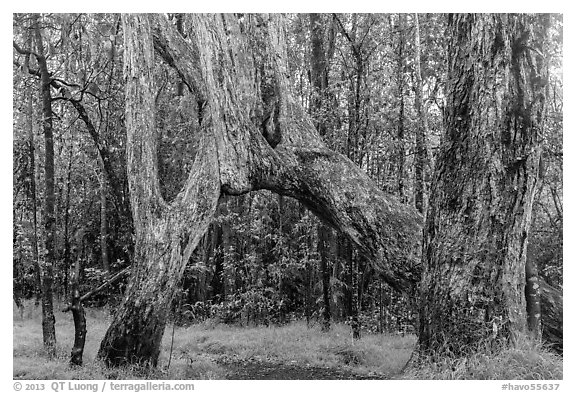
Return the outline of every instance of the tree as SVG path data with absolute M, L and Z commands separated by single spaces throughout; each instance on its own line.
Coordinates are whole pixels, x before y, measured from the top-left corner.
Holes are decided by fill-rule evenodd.
M 428 148 L 427 143 L 428 125 L 426 109 L 426 105 L 423 101 L 423 86 L 421 66 L 421 57 L 420 28 L 418 14 L 414 13 L 415 38 L 414 36 L 415 44 L 414 69 L 415 81 L 414 87 L 415 97 L 415 105 L 418 117 L 418 124 L 415 136 L 416 143 L 415 162 L 415 170 L 414 195 L 415 207 L 420 213 L 424 214 L 426 210 L 426 196 L 425 187 L 426 171 L 428 164 Z
M 328 121 L 329 106 L 333 102 L 327 93 L 329 78 L 328 80 L 329 66 L 326 51 L 329 53 L 334 50 L 329 49 L 325 50 L 324 39 L 324 25 L 321 14 L 310 13 L 311 37 L 311 80 L 315 89 L 312 104 L 312 109 L 317 115 L 322 117 L 314 124 L 321 137 L 326 137 Z M 332 229 L 327 225 L 320 223 L 317 228 L 318 234 L 318 249 L 320 256 L 320 267 L 322 284 L 323 300 L 323 320 L 322 331 L 330 331 L 330 326 L 331 315 L 330 306 L 330 257 L 333 253 L 334 237 Z M 332 18 L 332 24 L 334 24 L 334 18 Z M 334 40 L 330 40 L 332 45 Z
M 188 259 L 204 233 L 216 208 L 220 192 L 215 141 L 209 134 L 207 125 L 201 128 L 203 144 L 184 188 L 170 205 L 160 195 L 156 149 L 157 141 L 155 125 L 153 80 L 154 60 L 150 21 L 147 15 L 127 15 L 123 17 L 125 54 L 127 150 L 128 177 L 132 212 L 135 230 L 135 246 L 132 277 L 125 296 L 101 344 L 99 355 L 110 364 L 118 364 L 123 362 L 156 364 L 161 340 L 173 296 Z
M 397 167 L 397 194 L 402 202 L 406 201 L 405 181 L 406 151 L 405 144 L 405 89 L 405 55 L 404 53 L 406 45 L 405 31 L 406 27 L 406 14 L 399 14 L 395 27 L 398 32 L 397 58 L 396 73 L 397 95 L 399 102 L 398 108 L 397 131 L 396 139 L 397 149 L 396 155 L 397 155 L 396 163 Z
M 393 287 L 402 291 L 413 291 L 412 280 L 419 274 L 416 254 L 421 217 L 417 212 L 386 195 L 375 186 L 366 174 L 345 157 L 326 148 L 308 117 L 292 95 L 288 81 L 286 48 L 282 17 L 278 15 L 229 15 L 187 15 L 190 42 L 184 39 L 164 16 L 123 15 L 125 41 L 126 115 L 128 138 L 127 154 L 131 204 L 136 235 L 133 269 L 130 284 L 100 347 L 99 356 L 110 364 L 133 363 L 156 364 L 169 305 L 188 259 L 210 222 L 220 194 L 239 195 L 253 190 L 266 189 L 296 198 L 330 225 L 341 230 L 368 255 L 383 277 Z M 163 59 L 177 70 L 189 90 L 197 96 L 201 135 L 196 159 L 184 188 L 169 205 L 161 196 L 158 185 L 152 85 L 153 46 Z
M 40 93 L 42 105 L 42 126 L 44 135 L 45 151 L 45 161 L 44 165 L 45 173 L 44 210 L 45 246 L 44 271 L 42 277 L 42 320 L 44 345 L 52 355 L 55 355 L 56 336 L 55 331 L 55 319 L 53 311 L 53 272 L 55 256 L 55 237 L 56 233 L 55 218 L 54 162 L 53 120 L 52 107 L 52 99 L 50 87 L 51 78 L 47 65 L 44 46 L 39 24 L 39 15 L 34 16 L 34 27 L 37 51 L 35 55 L 40 73 Z
M 28 57 L 33 55 L 38 65 L 40 102 L 42 110 L 42 128 L 44 135 L 44 143 L 45 147 L 44 160 L 45 185 L 43 211 L 45 238 L 45 252 L 41 279 L 42 289 L 42 325 L 44 345 L 51 357 L 55 355 L 56 336 L 55 329 L 55 319 L 53 311 L 53 288 L 55 253 L 55 237 L 56 233 L 55 216 L 54 164 L 54 150 L 52 97 L 50 88 L 51 84 L 51 76 L 48 67 L 43 38 L 41 33 L 40 20 L 40 14 L 32 15 L 30 28 L 34 33 L 35 50 L 22 49 L 14 41 L 13 45 L 17 52 Z
M 450 15 L 448 19 L 448 97 L 445 116 L 445 134 L 437 160 L 423 242 L 423 275 L 421 285 L 420 326 L 419 344 L 422 350 L 459 355 L 483 345 L 490 347 L 499 342 L 514 343 L 519 333 L 526 331 L 526 304 L 524 296 L 526 254 L 534 193 L 539 180 L 538 176 L 548 76 L 547 63 L 541 52 L 547 36 L 548 15 L 477 14 L 473 15 Z

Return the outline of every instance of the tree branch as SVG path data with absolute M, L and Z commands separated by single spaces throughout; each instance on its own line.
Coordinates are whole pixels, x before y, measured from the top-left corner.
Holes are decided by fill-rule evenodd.
M 33 52 L 33 51 L 21 48 L 14 40 L 13 42 L 13 47 L 19 54 L 26 55 L 32 55 L 36 57 L 37 59 L 41 58 L 41 56 L 35 52 Z
M 118 281 L 127 273 L 128 273 L 131 267 L 127 267 L 117 273 L 107 281 L 98 287 L 92 290 L 80 297 L 80 303 L 88 299 L 98 293 L 102 291 L 102 290 Z M 71 310 L 72 306 L 73 305 L 69 305 L 63 309 L 62 308 L 62 312 L 67 312 Z
M 62 80 L 52 78 L 50 85 L 56 89 L 62 91 L 63 95 L 52 99 L 53 101 L 62 100 L 70 102 L 77 112 L 80 118 L 84 123 L 88 132 L 92 139 L 104 164 L 104 168 L 111 184 L 115 186 L 111 187 L 116 204 L 116 206 L 120 208 L 120 211 L 124 212 L 120 188 L 116 186 L 119 185 L 119 181 L 112 167 L 112 161 L 109 152 L 102 144 L 100 140 L 99 134 L 89 116 L 82 102 L 82 97 L 79 99 L 75 99 L 70 96 L 66 96 L 66 86 L 70 86 L 74 87 L 79 85 L 66 82 Z M 29 68 L 28 70 L 29 74 L 40 77 L 40 72 L 41 71 Z M 21 67 L 20 63 L 13 61 L 14 66 Z

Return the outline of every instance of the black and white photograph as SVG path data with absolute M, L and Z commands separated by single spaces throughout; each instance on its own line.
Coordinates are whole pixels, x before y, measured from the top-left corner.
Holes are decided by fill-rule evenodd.
M 564 14 L 550 12 L 460 13 L 434 12 L 332 12 L 327 5 L 324 12 L 126 13 L 12 13 L 12 256 L 12 379 L 13 391 L 211 391 L 210 381 L 365 381 L 367 390 L 381 391 L 413 381 L 448 380 L 498 381 L 485 390 L 563 390 L 563 186 Z

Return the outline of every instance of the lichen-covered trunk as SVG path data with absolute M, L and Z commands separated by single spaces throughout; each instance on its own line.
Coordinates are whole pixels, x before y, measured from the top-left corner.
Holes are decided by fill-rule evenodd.
M 311 120 L 294 97 L 290 87 L 285 34 L 282 16 L 276 14 L 266 15 L 186 15 L 189 41 L 183 39 L 164 16 L 154 16 L 154 43 L 156 51 L 173 66 L 199 101 L 209 103 L 203 107 L 206 112 L 219 114 L 211 125 L 216 135 L 222 192 L 237 195 L 260 189 L 267 189 L 279 194 L 296 198 L 315 213 L 327 224 L 344 232 L 368 257 L 389 284 L 399 290 L 412 293 L 419 278 L 418 246 L 421 217 L 414 209 L 401 203 L 380 190 L 365 173 L 348 158 L 327 148 Z M 272 120 L 265 120 L 269 114 Z
M 128 362 L 155 364 L 170 302 L 189 256 L 210 222 L 220 194 L 241 195 L 254 190 L 267 189 L 279 194 L 296 198 L 328 224 L 344 233 L 368 259 L 380 277 L 392 287 L 414 298 L 421 275 L 420 252 L 421 215 L 413 208 L 405 205 L 381 191 L 362 170 L 349 159 L 327 148 L 310 119 L 291 92 L 283 19 L 281 15 L 190 14 L 181 18 L 186 39 L 164 15 L 123 15 L 125 42 L 127 151 L 131 206 L 136 235 L 135 258 L 127 293 L 101 345 L 99 355 L 112 364 Z M 198 102 L 201 135 L 195 163 L 183 190 L 170 205 L 160 197 L 157 174 L 152 68 L 152 41 L 156 53 L 176 70 L 189 92 Z
M 184 258 L 185 246 L 190 240 L 187 236 L 198 237 L 203 228 L 198 228 L 195 234 L 186 234 L 177 214 L 167 218 L 160 218 L 137 235 L 132 273 L 125 297 L 114 315 L 114 319 L 100 346 L 99 357 L 103 358 L 108 365 L 119 365 L 125 363 L 134 363 L 155 366 L 160 353 L 160 346 L 172 300 L 186 264 Z
M 547 73 L 545 62 L 533 48 L 541 47 L 546 37 L 546 16 L 483 14 L 479 15 L 450 15 L 449 22 L 448 100 L 445 121 L 446 131 L 438 157 L 424 233 L 419 342 L 422 349 L 458 355 L 477 349 L 478 345 L 491 345 L 498 342 L 514 342 L 518 333 L 526 330 L 526 312 L 524 294 L 527 238 L 531 220 L 532 204 L 538 178 L 538 165 L 540 157 L 540 133 L 542 129 Z
M 155 93 L 153 79 L 154 60 L 149 19 L 148 15 L 124 15 L 123 19 L 125 44 L 126 111 L 128 176 L 133 220 L 135 229 L 135 249 L 130 281 L 125 297 L 119 306 L 101 344 L 98 356 L 111 366 L 129 363 L 155 366 L 160 352 L 160 345 L 172 299 L 189 257 L 207 228 L 216 208 L 220 192 L 214 140 L 203 126 L 199 151 L 187 181 L 182 190 L 170 205 L 161 198 L 158 179 L 154 103 Z

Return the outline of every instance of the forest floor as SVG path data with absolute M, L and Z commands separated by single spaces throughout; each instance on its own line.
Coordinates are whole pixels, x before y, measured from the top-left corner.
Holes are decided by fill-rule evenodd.
M 109 311 L 102 309 L 86 309 L 88 331 L 84 355 L 84 366 L 72 368 L 67 364 L 74 337 L 72 316 L 56 311 L 57 355 L 56 359 L 48 359 L 42 347 L 41 316 L 39 308 L 27 303 L 23 311 L 14 308 L 13 319 L 13 377 L 17 379 L 144 379 L 235 380 L 250 379 L 254 380 L 279 379 L 317 380 L 328 379 L 391 379 L 399 377 L 402 369 L 409 359 L 416 340 L 414 336 L 364 334 L 361 340 L 352 341 L 349 326 L 334 323 L 331 332 L 322 333 L 318 324 L 309 327 L 303 322 L 295 322 L 281 327 L 239 327 L 207 323 L 184 327 L 168 326 L 164 336 L 159 366 L 154 371 L 138 369 L 133 367 L 108 369 L 95 359 L 99 344 L 111 320 Z

